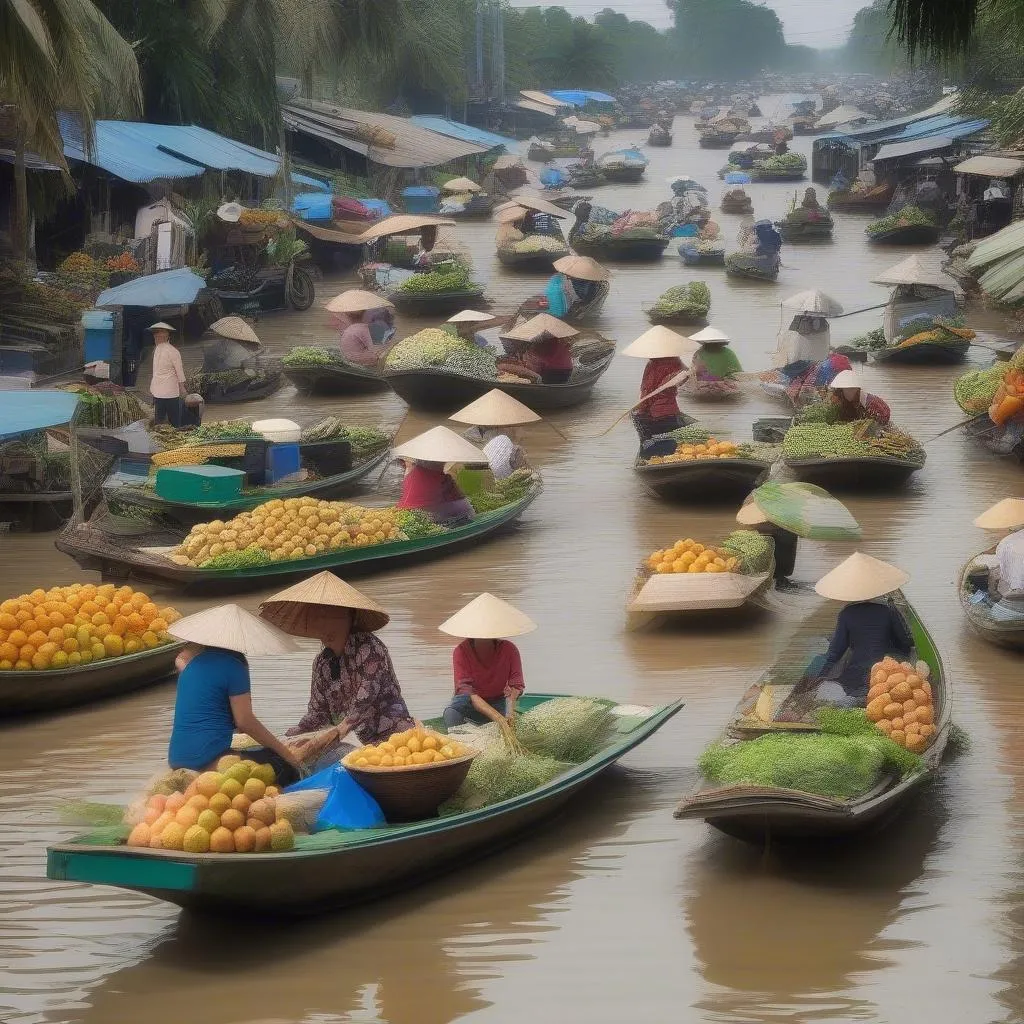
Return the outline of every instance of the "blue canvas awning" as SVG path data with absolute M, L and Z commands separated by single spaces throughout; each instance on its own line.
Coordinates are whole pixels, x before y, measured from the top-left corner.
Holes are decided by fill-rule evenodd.
M 600 103 L 614 103 L 616 98 L 606 93 L 590 90 L 577 90 L 567 89 L 565 90 L 548 90 L 547 94 L 561 102 L 575 106 L 582 107 L 589 101 Z
M 2 392 L 0 403 L 0 441 L 68 423 L 71 419 L 79 400 L 79 394 L 72 392 L 41 390 L 16 390 Z
M 146 307 L 188 305 L 195 301 L 199 293 L 206 285 L 206 281 L 188 268 L 179 268 L 140 277 L 126 283 L 101 292 L 96 301 L 96 306 L 135 306 Z
M 448 137 L 491 148 L 516 146 L 516 140 L 491 132 L 437 115 L 413 115 L 410 119 L 414 124 Z

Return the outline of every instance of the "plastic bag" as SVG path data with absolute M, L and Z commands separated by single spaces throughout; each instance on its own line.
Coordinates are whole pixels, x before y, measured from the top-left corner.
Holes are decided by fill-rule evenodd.
M 314 832 L 319 814 L 329 795 L 329 788 L 318 788 L 314 789 L 304 789 L 297 792 L 283 792 L 273 800 L 277 818 L 287 820 L 297 834 Z
M 375 799 L 363 789 L 344 767 L 338 764 L 321 771 L 287 788 L 282 794 L 282 798 L 290 794 L 313 790 L 326 790 L 327 794 L 313 825 L 312 832 L 330 828 L 341 829 L 363 829 L 379 827 L 386 824 L 386 819 Z

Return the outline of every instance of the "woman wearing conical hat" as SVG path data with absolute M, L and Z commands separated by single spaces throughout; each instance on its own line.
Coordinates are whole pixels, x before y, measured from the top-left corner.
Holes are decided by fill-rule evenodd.
M 304 716 L 285 735 L 303 737 L 293 748 L 303 762 L 320 768 L 340 760 L 347 737 L 356 736 L 361 744 L 376 744 L 415 725 L 404 698 L 386 645 L 374 634 L 389 622 L 389 615 L 373 600 L 326 570 L 269 598 L 260 605 L 260 616 L 290 635 L 318 639 L 323 646 L 313 663 L 309 702 Z
M 868 419 L 874 420 L 882 426 L 888 425 L 891 418 L 891 409 L 882 399 L 863 391 L 860 379 L 852 369 L 842 371 L 834 377 L 829 386 L 829 401 L 832 408 L 833 422 L 852 422 Z
M 451 464 L 486 466 L 488 462 L 487 455 L 480 449 L 446 427 L 438 426 L 393 450 L 393 456 L 404 463 L 405 469 L 401 495 L 396 507 L 402 509 L 423 511 L 439 525 L 461 525 L 472 521 L 475 513 L 472 506 L 446 467 Z
M 687 339 L 663 326 L 658 325 L 648 330 L 625 349 L 623 355 L 647 360 L 640 388 L 641 402 L 634 408 L 633 421 L 642 443 L 657 435 L 668 433 L 685 425 L 687 419 L 680 411 L 678 403 L 678 385 L 665 386 L 685 369 L 684 359 L 690 359 L 696 346 L 689 343 Z
M 998 543 L 993 555 L 976 558 L 975 563 L 989 564 L 990 574 L 988 591 L 993 598 L 1012 601 L 1016 604 L 1024 600 L 1024 498 L 1005 498 L 974 520 L 974 525 L 987 530 L 1005 532 L 1005 536 Z
M 540 421 L 541 417 L 516 399 L 497 389 L 493 390 L 451 415 L 450 419 L 469 426 L 462 436 L 474 444 L 481 445 L 491 471 L 496 479 L 505 479 L 518 469 L 529 469 L 530 465 L 515 433 L 517 426 Z
M 864 706 L 868 691 L 871 667 L 886 656 L 908 657 L 913 649 L 913 640 L 904 617 L 888 598 L 905 584 L 909 578 L 901 569 L 857 551 L 820 580 L 814 588 L 821 597 L 846 603 L 838 616 L 836 628 L 819 674 L 827 680 L 818 687 L 818 694 L 823 700 L 844 706 Z M 827 677 L 838 670 L 833 679 Z
M 442 714 L 447 728 L 472 722 L 479 724 L 488 721 L 512 720 L 516 703 L 525 688 L 519 650 L 509 638 L 523 635 L 535 629 L 537 625 L 512 605 L 488 593 L 480 595 L 439 626 L 440 631 L 463 640 L 453 651 L 454 697 Z
M 382 339 L 393 323 L 393 305 L 381 296 L 358 289 L 353 289 L 337 296 L 328 303 L 326 308 L 337 316 L 340 330 L 339 346 L 344 360 L 355 365 L 374 368 L 378 365 L 381 353 L 374 335 L 376 331 Z

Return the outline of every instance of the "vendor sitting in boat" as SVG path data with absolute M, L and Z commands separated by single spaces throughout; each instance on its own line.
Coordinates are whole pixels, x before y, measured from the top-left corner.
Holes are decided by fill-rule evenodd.
M 887 426 L 891 418 L 891 410 L 884 401 L 863 391 L 860 380 L 856 373 L 851 369 L 842 371 L 834 377 L 829 386 L 829 401 L 833 408 L 832 421 L 845 423 L 868 419 L 876 421 L 880 426 Z
M 568 382 L 574 369 L 574 362 L 570 341 L 580 334 L 577 330 L 547 313 L 541 313 L 503 335 L 502 340 L 513 361 L 508 368 L 514 373 L 516 362 L 538 377 L 541 384 L 564 384 Z
M 700 228 L 699 234 L 699 238 L 704 241 L 714 241 L 720 239 L 721 235 L 721 227 L 708 215 L 702 219 L 703 223 Z
M 439 630 L 463 640 L 453 651 L 454 697 L 442 714 L 447 729 L 469 723 L 482 724 L 489 720 L 501 723 L 513 720 L 516 703 L 524 691 L 524 681 L 519 650 L 510 639 L 534 631 L 536 624 L 512 605 L 488 593 L 484 592 L 439 626 Z
M 431 270 L 432 254 L 438 239 L 438 227 L 432 224 L 422 227 L 419 236 L 419 246 L 413 258 L 413 265 L 419 271 L 425 272 Z
M 693 347 L 687 339 L 663 326 L 656 326 L 644 333 L 623 351 L 624 356 L 647 359 L 640 388 L 641 402 L 633 409 L 633 422 L 642 443 L 655 436 L 668 433 L 685 425 L 690 420 L 680 412 L 678 402 L 678 383 L 665 387 L 666 383 L 681 375 L 686 368 L 683 359 L 692 357 Z
M 827 599 L 846 602 L 839 614 L 835 631 L 818 674 L 825 680 L 818 686 L 817 695 L 824 702 L 846 707 L 865 707 L 872 667 L 888 655 L 903 659 L 909 657 L 913 649 L 913 639 L 903 615 L 887 596 L 899 590 L 910 578 L 901 569 L 859 552 L 852 555 L 816 583 L 815 592 Z M 839 673 L 833 678 L 827 678 L 837 668 Z
M 488 393 L 452 415 L 449 419 L 469 426 L 462 436 L 473 444 L 482 445 L 483 453 L 487 456 L 489 468 L 495 479 L 504 479 L 520 468 L 530 468 L 528 460 L 516 437 L 516 427 L 528 423 L 539 422 L 541 417 L 518 400 L 497 389 L 493 389 Z
M 337 296 L 328 303 L 326 309 L 337 316 L 337 324 L 341 329 L 339 345 L 343 357 L 348 363 L 373 369 L 378 366 L 382 350 L 380 343 L 393 331 L 393 304 L 381 296 L 372 292 L 356 289 L 352 289 Z
M 1008 498 L 1001 501 L 973 521 L 979 528 L 995 531 L 1010 531 L 998 543 L 993 554 L 980 556 L 974 560 L 976 564 L 989 567 L 988 592 L 993 601 L 1010 601 L 1017 605 L 1024 603 L 1024 499 Z
M 478 333 L 481 329 L 483 324 L 493 323 L 497 318 L 491 314 L 468 309 L 452 315 L 446 322 L 445 329 L 453 332 L 465 341 L 483 348 L 489 347 L 486 338 Z
M 557 273 L 548 281 L 545 289 L 548 311 L 552 316 L 561 318 L 571 314 L 578 308 L 589 304 L 601 295 L 603 284 L 609 280 L 610 275 L 598 262 L 588 257 L 570 255 L 561 258 L 552 264 Z
M 474 519 L 473 507 L 446 468 L 447 464 L 487 465 L 487 457 L 484 452 L 446 427 L 438 426 L 393 450 L 393 455 L 405 464 L 405 473 L 398 508 L 424 511 L 436 524 L 448 526 L 466 525 Z
M 361 744 L 376 744 L 415 725 L 402 694 L 388 650 L 375 633 L 389 623 L 389 615 L 377 603 L 326 570 L 267 599 L 260 606 L 260 616 L 289 635 L 319 640 L 323 646 L 313 663 L 311 687 L 307 710 L 296 726 L 288 730 L 287 736 L 303 736 L 292 748 L 297 757 L 315 770 L 336 764 L 351 745 L 345 739 L 353 734 Z
M 772 539 L 774 556 L 774 581 L 777 587 L 783 587 L 790 584 L 795 567 L 799 538 L 797 534 L 772 522 L 756 502 L 752 500 L 742 506 L 736 517 L 736 522 Z
M 729 346 L 729 337 L 715 327 L 708 327 L 694 335 L 690 336 L 690 340 L 699 344 L 700 348 L 693 357 L 691 367 L 698 381 L 721 381 L 730 379 L 736 374 L 743 371 L 738 358 Z
M 234 604 L 213 607 L 171 623 L 168 632 L 191 645 L 180 654 L 176 663 L 180 668 L 167 761 L 172 769 L 183 768 L 199 772 L 213 769 L 221 757 L 231 752 L 234 732 L 246 733 L 262 747 L 246 754 L 252 760 L 273 765 L 278 781 L 287 784 L 298 779 L 302 766 L 296 754 L 261 722 L 253 711 L 248 657 L 275 657 L 298 650 L 289 636 Z

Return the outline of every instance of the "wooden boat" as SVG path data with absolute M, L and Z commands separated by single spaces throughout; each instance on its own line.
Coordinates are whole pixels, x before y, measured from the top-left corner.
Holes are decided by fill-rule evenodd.
M 894 228 L 888 231 L 873 233 L 866 230 L 868 242 L 875 245 L 924 245 L 935 244 L 938 240 L 940 231 L 937 225 L 917 224 L 912 224 Z
M 610 292 L 610 281 L 596 282 L 598 286 L 593 297 L 587 301 L 576 302 L 560 319 L 571 324 L 578 324 L 596 316 L 604 306 Z M 526 299 L 516 313 L 515 321 L 527 319 L 542 312 L 547 312 L 548 306 L 547 298 L 543 293 Z
M 537 411 L 566 408 L 578 405 L 587 400 L 600 377 L 607 371 L 614 357 L 614 350 L 596 362 L 578 368 L 575 377 L 565 384 L 517 383 L 476 378 L 437 369 L 423 369 L 386 372 L 385 377 L 397 394 L 413 408 L 452 412 L 474 400 L 496 387 Z
M 498 248 L 496 252 L 497 258 L 502 265 L 511 269 L 527 272 L 546 273 L 552 272 L 552 264 L 557 260 L 569 255 L 571 251 L 567 243 L 563 243 L 563 248 L 559 250 L 547 250 L 520 252 L 507 248 Z
M 835 224 L 830 216 L 826 216 L 816 221 L 806 221 L 798 222 L 785 219 L 778 223 L 778 229 L 784 241 L 797 243 L 801 242 L 831 240 Z
M 958 339 L 954 342 L 946 343 L 922 342 L 911 345 L 894 345 L 873 351 L 872 357 L 875 362 L 917 365 L 956 365 L 964 361 L 971 345 L 970 340 Z
M 71 490 L 22 492 L 16 491 L 0 491 L 0 522 L 10 522 L 13 529 L 35 532 L 44 532 L 58 528 L 71 517 L 73 511 L 74 495 Z
M 816 484 L 830 490 L 873 489 L 885 489 L 905 484 L 912 474 L 923 468 L 924 460 L 920 462 L 892 457 L 872 456 L 865 457 L 785 459 L 785 464 L 793 473 L 798 480 Z
M 510 528 L 539 495 L 541 490 L 539 485 L 519 501 L 489 513 L 480 514 L 469 524 L 453 528 L 441 534 L 413 540 L 382 543 L 365 547 L 351 547 L 314 556 L 243 569 L 220 570 L 202 569 L 174 564 L 160 549 L 118 546 L 110 537 L 86 522 L 65 530 L 55 541 L 56 546 L 84 568 L 97 571 L 109 578 L 153 580 L 183 590 L 194 590 L 203 594 L 233 592 L 277 584 L 286 578 L 311 575 L 325 569 L 344 573 L 348 576 L 370 573 L 447 554 L 482 542 Z
M 752 181 L 766 183 L 779 182 L 793 182 L 805 180 L 806 176 L 806 166 L 800 170 L 795 169 L 791 171 L 771 171 L 758 166 L 755 162 L 754 167 L 749 171 Z
M 830 191 L 827 198 L 827 204 L 830 209 L 846 212 L 881 212 L 888 208 L 892 199 L 893 190 L 891 186 L 883 185 L 857 192 L 844 192 Z
M 428 317 L 436 314 L 456 312 L 477 306 L 483 300 L 484 292 L 482 287 L 449 292 L 413 292 L 396 289 L 388 292 L 387 297 L 399 311 L 414 316 Z
M 82 705 L 108 697 L 117 696 L 155 684 L 175 673 L 174 660 L 185 644 L 176 642 L 138 653 L 69 668 L 44 671 L 6 671 L 0 674 L 0 720 L 20 715 L 44 712 Z
M 239 380 L 237 383 L 228 383 L 216 380 L 205 382 L 195 388 L 207 405 L 232 404 L 263 399 L 277 392 L 284 384 L 284 375 L 280 367 L 272 370 L 262 369 L 254 376 Z M 189 382 L 189 388 L 193 391 L 193 382 Z
M 668 722 L 682 707 L 681 700 L 657 708 L 617 707 L 617 729 L 606 746 L 593 757 L 527 794 L 474 811 L 419 822 L 348 831 L 332 830 L 297 839 L 296 849 L 287 853 L 235 854 L 198 854 L 98 845 L 86 835 L 47 849 L 47 877 L 54 880 L 86 882 L 128 889 L 189 909 L 212 912 L 298 916 L 330 910 L 393 894 L 398 889 L 459 866 L 532 833 L 589 783 Z M 526 694 L 519 704 L 526 710 L 558 695 Z M 445 731 L 440 720 L 425 723 L 437 731 Z
M 285 376 L 300 393 L 322 395 L 361 394 L 377 392 L 385 389 L 387 385 L 379 372 L 350 363 L 339 362 L 325 365 L 297 366 L 284 365 L 283 371 Z
M 727 192 L 720 204 L 720 208 L 723 213 L 741 215 L 749 215 L 753 213 L 753 202 L 748 194 L 741 199 L 731 198 Z
M 701 250 L 685 241 L 678 246 L 679 254 L 687 266 L 724 266 L 726 262 L 725 247 Z
M 642 483 L 653 493 L 663 498 L 693 502 L 711 502 L 742 498 L 762 482 L 770 470 L 772 463 L 753 459 L 706 459 L 669 463 L 647 463 L 638 456 L 634 463 L 634 471 Z
M 650 130 L 648 137 L 648 145 L 654 147 L 671 147 L 673 140 L 673 136 L 671 132 L 655 124 Z
M 726 271 L 729 276 L 753 280 L 771 282 L 776 281 L 781 267 L 781 258 L 778 254 L 759 256 L 752 253 L 738 252 L 726 256 L 725 263 Z
M 606 181 L 617 183 L 636 183 L 642 180 L 647 166 L 616 164 L 610 165 L 601 165 L 600 170 Z
M 604 237 L 597 240 L 589 240 L 574 229 L 569 236 L 570 245 L 578 254 L 590 256 L 600 261 L 649 262 L 660 260 L 669 244 L 669 238 L 664 236 L 631 238 L 627 237 Z
M 995 555 L 995 544 L 986 551 L 972 559 L 962 569 L 959 584 L 959 597 L 962 609 L 972 629 L 987 641 L 998 646 L 1015 650 L 1024 650 L 1024 601 L 993 601 L 989 589 L 987 567 L 978 563 L 978 558 Z
M 629 630 L 639 630 L 656 625 L 659 621 L 680 617 L 702 617 L 724 611 L 734 611 L 752 603 L 773 585 L 773 569 L 761 574 L 722 573 L 716 574 L 652 573 L 642 568 L 638 570 L 626 602 Z
M 224 503 L 183 502 L 166 500 L 147 487 L 120 486 L 103 490 L 110 506 L 129 506 L 143 509 L 188 527 L 217 518 L 226 519 L 252 509 L 269 500 L 299 497 L 311 497 L 323 500 L 337 500 L 357 493 L 364 479 L 376 470 L 381 469 L 390 457 L 390 448 L 386 448 L 365 459 L 346 472 L 333 474 L 316 480 L 304 481 L 277 487 L 262 487 L 251 490 L 232 501 Z
M 726 834 L 761 844 L 771 839 L 819 839 L 845 836 L 878 826 L 897 814 L 934 776 L 940 764 L 951 726 L 950 694 L 941 659 L 934 642 L 913 608 L 906 603 L 902 609 L 914 638 L 917 659 L 928 663 L 936 715 L 934 740 L 922 755 L 925 770 L 901 779 L 893 775 L 884 775 L 871 790 L 853 799 L 841 800 L 794 790 L 740 785 L 725 786 L 705 780 L 680 804 L 675 813 L 676 818 L 700 818 Z M 745 726 L 751 699 L 769 682 L 778 691 L 770 670 L 741 701 L 725 734 L 727 738 L 752 738 L 760 733 Z
M 736 132 L 726 132 L 706 131 L 701 133 L 698 142 L 700 148 L 715 149 L 729 149 L 736 143 L 740 133 Z

